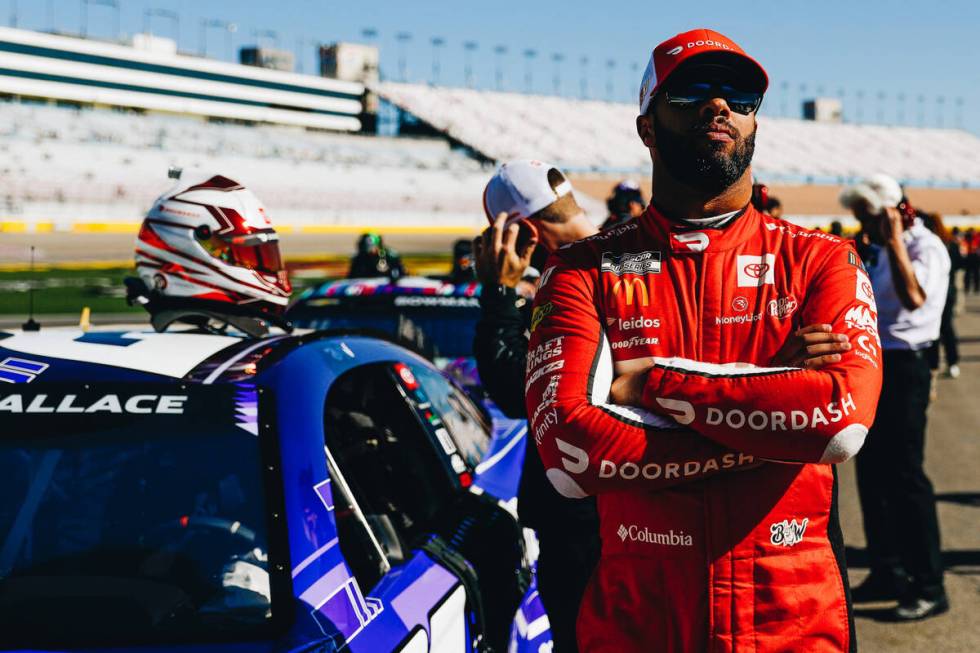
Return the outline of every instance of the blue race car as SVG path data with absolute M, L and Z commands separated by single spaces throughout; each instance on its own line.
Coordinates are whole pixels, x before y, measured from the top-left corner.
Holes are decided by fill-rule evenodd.
M 131 330 L 0 332 L 0 649 L 94 650 L 123 645 L 127 650 L 324 651 L 501 651 L 505 649 L 535 651 L 551 646 L 546 617 L 535 598 L 525 538 L 512 513 L 525 432 L 492 432 L 487 413 L 426 360 L 392 343 L 353 332 L 306 332 L 255 339 L 196 333 L 157 333 L 138 327 Z
M 406 277 L 393 282 L 386 278 L 331 280 L 306 289 L 289 308 L 286 316 L 295 326 L 317 329 L 344 328 L 369 328 L 397 337 L 431 358 L 441 367 L 453 360 L 471 357 L 475 326 L 480 316 L 479 297 L 480 285 L 476 283 L 454 284 L 447 281 L 422 277 Z M 476 378 L 465 381 L 476 383 Z

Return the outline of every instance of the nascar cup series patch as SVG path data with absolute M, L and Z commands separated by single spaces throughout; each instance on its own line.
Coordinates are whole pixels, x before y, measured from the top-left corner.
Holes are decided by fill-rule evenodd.
M 652 273 L 658 275 L 661 271 L 661 253 L 657 251 L 648 251 L 646 252 L 615 254 L 608 252 L 603 253 L 601 261 L 601 272 L 608 272 L 618 276 L 625 274 L 643 275 Z

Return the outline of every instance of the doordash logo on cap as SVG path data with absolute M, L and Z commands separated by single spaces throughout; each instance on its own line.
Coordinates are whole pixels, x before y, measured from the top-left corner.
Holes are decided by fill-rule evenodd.
M 764 92 L 768 85 L 768 78 L 763 68 L 738 45 L 726 36 L 715 31 L 701 28 L 684 32 L 664 41 L 655 47 L 641 80 L 640 109 L 641 116 L 647 112 L 651 99 L 674 71 L 683 63 L 689 59 L 711 53 L 724 53 L 740 61 L 742 70 L 751 76 L 751 82 Z

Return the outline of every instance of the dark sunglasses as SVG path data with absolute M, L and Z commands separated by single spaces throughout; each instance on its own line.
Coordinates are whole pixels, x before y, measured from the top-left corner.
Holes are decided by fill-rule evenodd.
M 762 93 L 740 90 L 729 85 L 703 82 L 694 82 L 675 86 L 665 90 L 665 96 L 668 104 L 681 109 L 691 108 L 714 98 L 721 98 L 725 100 L 731 110 L 742 115 L 747 115 L 757 110 L 762 102 Z

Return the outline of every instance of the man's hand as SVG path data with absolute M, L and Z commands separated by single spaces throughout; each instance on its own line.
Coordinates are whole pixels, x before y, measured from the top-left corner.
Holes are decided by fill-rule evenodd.
M 528 267 L 538 239 L 532 236 L 520 251 L 516 248 L 521 225 L 516 223 L 504 228 L 508 215 L 501 212 L 492 225 L 473 241 L 477 275 L 483 285 L 501 285 L 515 288 Z
M 803 327 L 790 335 L 780 350 L 770 363 L 775 366 L 796 367 L 811 369 L 818 369 L 841 360 L 841 354 L 851 349 L 851 345 L 846 335 L 833 333 L 831 324 L 815 324 Z
M 646 369 L 625 373 L 615 378 L 610 388 L 610 399 L 614 404 L 641 407 L 643 390 L 647 380 L 649 368 L 654 365 L 651 358 Z
M 896 239 L 900 239 L 904 229 L 902 214 L 896 207 L 884 207 L 885 215 L 880 217 L 879 222 L 879 229 L 884 243 L 894 242 Z
M 904 241 L 902 235 L 905 229 L 901 213 L 897 208 L 887 207 L 885 216 L 881 218 L 880 223 L 881 232 L 884 239 L 884 243 L 889 255 L 889 262 L 895 291 L 904 308 L 911 311 L 919 308 L 926 302 L 926 294 L 917 277 Z

